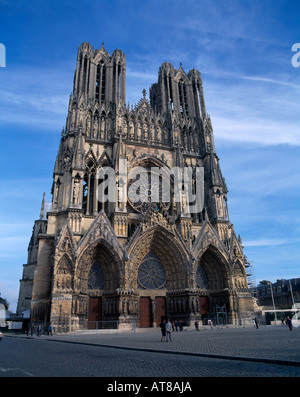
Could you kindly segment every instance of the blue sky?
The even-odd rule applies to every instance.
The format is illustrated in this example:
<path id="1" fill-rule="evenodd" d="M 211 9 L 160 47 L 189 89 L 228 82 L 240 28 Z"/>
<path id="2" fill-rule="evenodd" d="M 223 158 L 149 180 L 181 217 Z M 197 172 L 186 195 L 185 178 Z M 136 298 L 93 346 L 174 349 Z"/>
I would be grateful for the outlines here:
<path id="1" fill-rule="evenodd" d="M 103 42 L 109 54 L 119 47 L 126 55 L 126 101 L 133 105 L 142 97 L 142 90 L 157 80 L 159 66 L 168 60 L 178 69 L 181 61 L 186 72 L 196 67 L 202 74 L 207 111 L 211 117 L 214 130 L 216 149 L 229 191 L 228 198 L 230 219 L 243 241 L 245 254 L 253 264 L 256 280 L 300 277 L 300 166 L 300 116 L 299 107 L 300 85 L 300 69 L 292 66 L 292 45 L 300 41 L 300 1 L 234 0 L 197 0 L 104 0 L 92 1 L 0 0 L 0 42 L 6 46 L 6 68 L 0 68 L 0 163 L 2 168 L 0 190 L 0 292 L 11 304 L 10 309 L 15 310 L 18 297 L 19 281 L 22 277 L 23 265 L 27 260 L 27 249 L 34 221 L 39 215 L 43 192 L 46 192 L 46 200 L 51 201 L 52 175 L 61 133 L 67 114 L 68 100 L 72 87 L 78 47 L 83 41 L 90 42 L 94 48 L 100 48 Z"/>

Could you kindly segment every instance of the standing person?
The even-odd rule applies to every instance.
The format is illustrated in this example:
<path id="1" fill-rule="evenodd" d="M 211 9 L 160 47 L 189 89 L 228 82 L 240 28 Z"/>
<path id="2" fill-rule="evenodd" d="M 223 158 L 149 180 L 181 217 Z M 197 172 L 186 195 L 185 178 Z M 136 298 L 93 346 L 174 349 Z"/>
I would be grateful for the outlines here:
<path id="1" fill-rule="evenodd" d="M 50 324 L 48 326 L 48 337 L 51 333 L 51 336 L 53 336 L 52 329 L 52 324 L 50 321 Z"/>
<path id="2" fill-rule="evenodd" d="M 258 321 L 256 317 L 255 316 L 254 320 L 256 328 L 256 329 L 260 328 L 258 326 Z"/>
<path id="3" fill-rule="evenodd" d="M 37 336 L 40 336 L 41 334 L 41 325 L 38 325 L 37 332 Z"/>
<path id="4" fill-rule="evenodd" d="M 178 330 L 178 322 L 179 321 L 175 320 L 175 327 L 176 333 Z"/>
<path id="5" fill-rule="evenodd" d="M 183 329 L 183 325 L 181 320 L 179 320 L 179 330 L 182 331 Z"/>
<path id="6" fill-rule="evenodd" d="M 286 321 L 286 322 L 289 327 L 290 331 L 292 331 L 292 321 L 288 315 Z"/>
<path id="7" fill-rule="evenodd" d="M 166 341 L 168 342 L 169 340 L 172 341 L 171 336 L 172 329 L 172 325 L 170 321 L 169 319 L 165 326 L 166 332 Z"/>
<path id="8" fill-rule="evenodd" d="M 195 327 L 196 331 L 199 331 L 199 323 L 196 319 L 195 323 Z"/>
<path id="9" fill-rule="evenodd" d="M 212 320 L 209 319 L 208 322 L 208 326 L 209 324 L 212 331 L 213 328 L 213 324 Z"/>
<path id="10" fill-rule="evenodd" d="M 164 341 L 166 341 L 166 320 L 163 320 L 159 326 L 160 326 L 161 330 L 161 342 Z"/>
<path id="11" fill-rule="evenodd" d="M 172 332 L 176 331 L 175 330 L 175 324 L 173 320 L 172 325 Z"/>

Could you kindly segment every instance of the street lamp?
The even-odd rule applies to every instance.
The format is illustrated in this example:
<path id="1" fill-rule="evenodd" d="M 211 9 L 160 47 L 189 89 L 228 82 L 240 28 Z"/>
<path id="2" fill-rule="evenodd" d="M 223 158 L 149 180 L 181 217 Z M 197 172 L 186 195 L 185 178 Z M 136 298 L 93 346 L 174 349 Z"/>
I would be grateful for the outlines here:
<path id="1" fill-rule="evenodd" d="M 295 307 L 295 304 L 292 290 L 291 281 L 292 280 L 289 280 L 290 292 L 291 292 L 292 302 L 292 307 Z"/>
<path id="2" fill-rule="evenodd" d="M 275 305 L 273 293 L 272 288 L 272 284 L 269 280 L 268 283 L 270 286 L 271 293 L 273 305 L 275 316 L 275 326 L 277 323 L 277 318 Z"/>

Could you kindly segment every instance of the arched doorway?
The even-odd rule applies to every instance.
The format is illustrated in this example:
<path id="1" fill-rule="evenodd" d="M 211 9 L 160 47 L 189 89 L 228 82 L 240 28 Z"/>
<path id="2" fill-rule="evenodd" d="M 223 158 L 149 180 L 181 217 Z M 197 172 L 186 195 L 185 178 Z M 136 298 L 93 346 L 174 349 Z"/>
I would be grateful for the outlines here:
<path id="1" fill-rule="evenodd" d="M 212 318 L 217 315 L 215 310 L 219 307 L 224 307 L 229 311 L 228 287 L 229 283 L 229 273 L 228 264 L 220 252 L 214 246 L 209 246 L 207 250 L 202 255 L 197 265 L 196 276 L 196 285 L 199 290 L 199 312 L 203 321 L 208 318 Z"/>
<path id="2" fill-rule="evenodd" d="M 202 318 L 208 314 L 209 314 L 210 309 L 209 298 L 209 281 L 208 276 L 204 268 L 200 262 L 199 264 L 196 273 L 196 287 L 201 290 L 201 294 L 199 297 L 199 312 L 202 317 Z"/>
<path id="3" fill-rule="evenodd" d="M 137 287 L 140 291 L 139 306 L 139 321 L 140 327 L 149 327 L 153 326 L 154 320 L 156 325 L 160 325 L 162 318 L 167 316 L 166 305 L 166 300 L 165 293 L 167 285 L 166 280 L 166 271 L 157 255 L 150 251 L 143 259 L 138 269 Z"/>
<path id="4" fill-rule="evenodd" d="M 88 329 L 97 329 L 102 328 L 102 296 L 93 296 L 89 295 L 88 312 L 88 320 L 87 318 Z M 88 280 L 88 289 L 90 292 L 99 291 L 99 293 L 103 293 L 104 287 L 104 277 L 102 267 L 96 260 L 92 266 L 89 273 Z"/>
<path id="5" fill-rule="evenodd" d="M 182 290 L 188 287 L 189 272 L 188 269 L 188 258 L 186 253 L 181 245 L 181 241 L 177 237 L 176 232 L 172 233 L 161 225 L 155 225 L 146 229 L 146 230 L 135 243 L 129 253 L 132 269 L 132 280 L 136 282 L 130 286 L 138 290 L 139 300 L 139 317 L 138 319 L 140 327 L 145 327 L 158 326 L 161 322 L 162 318 L 173 314 L 168 313 L 170 304 L 169 303 L 168 290 Z"/>
<path id="6" fill-rule="evenodd" d="M 78 302 L 75 308 L 77 316 L 85 323 L 88 329 L 110 328 L 114 328 L 118 325 L 119 307 L 119 299 L 117 292 L 121 282 L 122 264 L 117 255 L 107 242 L 102 240 L 93 246 L 88 248 L 80 257 L 77 272 L 77 286 L 79 291 Z"/>

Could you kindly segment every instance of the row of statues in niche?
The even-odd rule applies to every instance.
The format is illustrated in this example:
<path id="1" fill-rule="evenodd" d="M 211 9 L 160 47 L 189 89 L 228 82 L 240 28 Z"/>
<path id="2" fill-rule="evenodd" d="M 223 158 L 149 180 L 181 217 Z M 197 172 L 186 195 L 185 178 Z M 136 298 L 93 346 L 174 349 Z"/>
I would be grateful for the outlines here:
<path id="1" fill-rule="evenodd" d="M 169 308 L 171 313 L 178 312 L 176 313 L 184 312 L 184 313 L 189 310 L 194 313 L 197 313 L 199 310 L 199 301 L 197 297 L 187 298 L 183 297 L 179 297 L 177 298 L 171 298 L 170 301 Z"/>
<path id="2" fill-rule="evenodd" d="M 92 118 L 91 115 L 88 115 L 86 121 L 86 135 L 91 138 L 93 139 L 106 140 L 111 140 L 113 136 L 112 134 L 113 124 L 112 118 L 110 117 L 105 118 L 103 115 L 100 119 L 97 115 Z"/>
<path id="3" fill-rule="evenodd" d="M 155 125 L 140 121 L 134 122 L 131 119 L 129 122 L 124 118 L 123 128 L 124 134 L 129 140 L 142 141 L 148 142 L 165 144 L 169 143 L 169 134 L 167 129 L 164 125 L 163 129 L 160 124 Z M 86 135 L 92 139 L 107 140 L 112 139 L 113 135 L 113 122 L 111 117 L 104 118 L 104 116 L 98 117 L 97 115 L 92 118 L 89 114 L 86 121 Z M 122 119 L 118 119 L 120 120 L 117 125 L 117 130 L 122 132 Z"/>
<path id="4" fill-rule="evenodd" d="M 117 130 L 122 132 L 122 123 L 123 125 L 123 131 L 128 140 L 133 141 L 145 142 L 170 145 L 170 135 L 167 126 L 163 125 L 163 126 L 159 123 L 155 124 L 140 120 L 136 121 L 124 119 L 119 118 L 117 125 Z M 86 121 L 86 134 L 89 138 L 99 140 L 111 140 L 113 137 L 113 121 L 111 117 L 107 117 L 101 116 L 100 119 L 97 115 L 92 118 L 89 114 Z M 199 145 L 197 134 L 194 134 L 190 131 L 186 130 L 181 133 L 182 138 L 181 138 L 183 146 L 186 151 L 196 151 Z"/>

